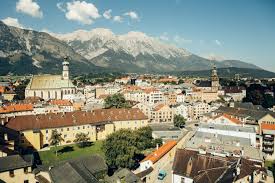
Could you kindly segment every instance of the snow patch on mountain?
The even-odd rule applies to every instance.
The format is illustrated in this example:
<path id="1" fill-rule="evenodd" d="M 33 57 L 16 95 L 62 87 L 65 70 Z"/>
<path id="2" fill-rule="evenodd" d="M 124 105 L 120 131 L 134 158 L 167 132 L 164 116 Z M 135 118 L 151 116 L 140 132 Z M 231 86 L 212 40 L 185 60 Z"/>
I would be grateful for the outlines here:
<path id="1" fill-rule="evenodd" d="M 136 58 L 139 55 L 145 55 L 147 54 L 152 56 L 156 55 L 161 56 L 168 59 L 171 58 L 177 58 L 189 56 L 192 54 L 184 49 L 171 45 L 164 43 L 157 39 L 149 36 L 144 33 L 132 31 L 122 35 L 115 35 L 110 29 L 98 28 L 90 31 L 82 30 L 78 30 L 74 32 L 66 34 L 51 34 L 54 36 L 66 42 L 75 49 L 75 51 L 83 56 L 88 59 L 91 59 L 102 54 L 108 50 L 111 50 L 115 52 L 122 51 Z"/>

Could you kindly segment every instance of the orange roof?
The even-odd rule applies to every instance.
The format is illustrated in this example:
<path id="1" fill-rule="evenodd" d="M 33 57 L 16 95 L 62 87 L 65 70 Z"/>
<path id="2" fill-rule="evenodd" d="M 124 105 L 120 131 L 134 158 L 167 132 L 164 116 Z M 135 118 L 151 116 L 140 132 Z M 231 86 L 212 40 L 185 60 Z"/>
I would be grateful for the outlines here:
<path id="1" fill-rule="evenodd" d="M 141 161 L 142 162 L 146 162 L 144 161 L 150 160 L 153 164 L 157 162 L 159 160 L 174 147 L 177 143 L 177 141 L 171 140 L 173 141 L 169 141 L 163 145 L 158 149 L 150 154 Z"/>
<path id="2" fill-rule="evenodd" d="M 158 82 L 177 82 L 178 80 L 174 78 L 161 78 L 163 79 L 159 79 Z"/>
<path id="3" fill-rule="evenodd" d="M 31 104 L 13 104 L 15 105 L 4 106 L 0 108 L 0 113 L 7 113 L 16 112 L 25 111 L 29 111 L 33 110 L 33 105 Z"/>
<path id="4" fill-rule="evenodd" d="M 165 106 L 165 104 L 159 104 L 153 109 L 156 111 L 158 111 L 159 110 Z"/>
<path id="5" fill-rule="evenodd" d="M 5 92 L 5 88 L 7 87 L 4 86 L 0 86 L 0 93 L 4 93 Z"/>
<path id="6" fill-rule="evenodd" d="M 261 125 L 261 129 L 264 130 L 275 130 L 275 124 L 270 124 L 262 123 Z"/>
<path id="7" fill-rule="evenodd" d="M 63 106 L 72 106 L 72 103 L 68 100 L 64 100 L 58 99 L 60 100 L 52 100 L 51 99 L 50 104 L 54 105 Z"/>
<path id="8" fill-rule="evenodd" d="M 111 95 L 108 94 L 103 94 L 98 97 L 100 99 L 105 99 L 109 96 Z"/>
<path id="9" fill-rule="evenodd" d="M 224 117 L 228 119 L 232 122 L 236 124 L 241 124 L 243 123 L 239 120 L 227 114 L 223 114 L 223 118 Z"/>
<path id="10" fill-rule="evenodd" d="M 154 88 L 145 88 L 147 89 L 143 89 L 143 92 L 147 93 L 147 94 L 155 91 L 159 91 Z"/>
<path id="11" fill-rule="evenodd" d="M 128 85 L 124 88 L 128 91 L 132 91 L 139 90 L 142 89 L 138 86 L 132 85 Z"/>

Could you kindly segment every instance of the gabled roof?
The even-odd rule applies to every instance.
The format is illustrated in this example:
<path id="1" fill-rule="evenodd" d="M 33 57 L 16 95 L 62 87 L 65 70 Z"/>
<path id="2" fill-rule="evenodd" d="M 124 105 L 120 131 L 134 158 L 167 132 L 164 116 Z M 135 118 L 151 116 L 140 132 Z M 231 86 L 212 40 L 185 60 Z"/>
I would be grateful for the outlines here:
<path id="1" fill-rule="evenodd" d="M 236 118 L 233 117 L 227 114 L 223 114 L 222 117 L 224 117 L 232 122 L 236 124 L 242 124 L 242 122 Z"/>
<path id="2" fill-rule="evenodd" d="M 71 160 L 67 162 L 59 164 L 60 165 L 55 166 L 50 170 L 50 174 L 51 178 L 54 183 L 76 183 L 74 182 L 80 183 L 97 182 L 99 181 L 95 178 L 96 174 L 102 172 L 102 171 L 106 172 L 107 170 L 107 166 L 103 158 L 97 155 L 92 155 L 92 156 Z"/>
<path id="3" fill-rule="evenodd" d="M 57 100 L 52 100 L 49 102 L 51 105 L 64 106 L 72 106 L 72 104 L 69 100 L 55 99 Z"/>
<path id="4" fill-rule="evenodd" d="M 32 111 L 33 109 L 33 105 L 31 104 L 14 104 L 12 105 L 4 106 L 0 108 L 0 113 L 8 113 L 17 112 L 28 111 Z"/>
<path id="5" fill-rule="evenodd" d="M 66 88 L 71 88 L 75 87 L 71 81 L 63 79 L 61 75 L 37 75 L 33 76 L 28 85 L 26 88 L 27 89 L 49 89 Z"/>
<path id="6" fill-rule="evenodd" d="M 128 109 L 98 109 L 90 112 L 80 111 L 71 112 L 65 113 L 49 114 L 33 115 L 19 116 L 10 119 L 10 120 L 6 125 L 6 127 L 19 131 L 38 129 L 42 129 L 55 128 L 70 126 L 76 126 L 90 124 L 94 125 L 103 123 L 107 123 L 115 121 L 141 120 L 148 119 L 140 109 L 134 108 Z"/>
<path id="7" fill-rule="evenodd" d="M 34 162 L 33 155 L 26 155 L 22 156 L 18 155 L 10 155 L 12 156 L 0 157 L 0 172 L 4 172 L 6 171 L 19 169 L 27 167 L 31 167 L 32 166 Z"/>
<path id="8" fill-rule="evenodd" d="M 155 163 L 160 159 L 174 147 L 177 143 L 177 141 L 172 140 L 167 142 L 158 149 L 153 152 L 146 157 L 140 162 L 144 162 L 149 160 L 150 161 L 154 164 Z"/>

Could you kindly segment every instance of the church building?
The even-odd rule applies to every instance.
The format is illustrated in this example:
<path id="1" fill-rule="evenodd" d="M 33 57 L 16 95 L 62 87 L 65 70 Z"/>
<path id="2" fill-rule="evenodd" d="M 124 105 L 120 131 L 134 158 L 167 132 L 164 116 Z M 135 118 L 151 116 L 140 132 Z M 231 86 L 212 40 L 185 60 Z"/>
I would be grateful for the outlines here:
<path id="1" fill-rule="evenodd" d="M 62 99 L 66 98 L 66 95 L 76 94 L 76 88 L 73 84 L 69 78 L 69 64 L 68 59 L 66 56 L 62 64 L 63 66 L 63 70 L 62 75 L 36 75 L 32 77 L 28 85 L 25 90 L 25 97 L 39 97 L 45 100 L 56 99 Z"/>

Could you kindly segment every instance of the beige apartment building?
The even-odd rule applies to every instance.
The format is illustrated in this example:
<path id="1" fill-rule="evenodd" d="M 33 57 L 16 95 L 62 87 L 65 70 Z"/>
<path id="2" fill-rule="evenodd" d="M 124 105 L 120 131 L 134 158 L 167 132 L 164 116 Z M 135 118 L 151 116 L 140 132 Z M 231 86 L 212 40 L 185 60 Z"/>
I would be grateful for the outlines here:
<path id="1" fill-rule="evenodd" d="M 174 114 L 173 109 L 170 108 L 169 105 L 163 104 L 157 104 L 152 111 L 151 115 L 151 119 L 153 123 L 173 123 Z"/>
<path id="2" fill-rule="evenodd" d="M 50 138 L 53 130 L 57 130 L 60 134 L 61 133 L 64 140 L 60 145 L 64 145 L 68 144 L 73 143 L 75 139 L 75 135 L 78 133 L 85 133 L 89 136 L 91 141 L 102 140 L 106 138 L 106 136 L 120 129 L 130 129 L 134 130 L 148 125 L 148 118 L 143 114 L 141 110 L 137 109 L 100 109 L 89 112 L 80 111 L 54 114 L 40 115 L 18 116 L 19 117 L 11 118 L 5 126 L 9 128 L 17 131 L 21 133 L 20 141 L 22 146 L 28 147 L 32 147 L 38 150 L 49 145 L 50 143 Z"/>

